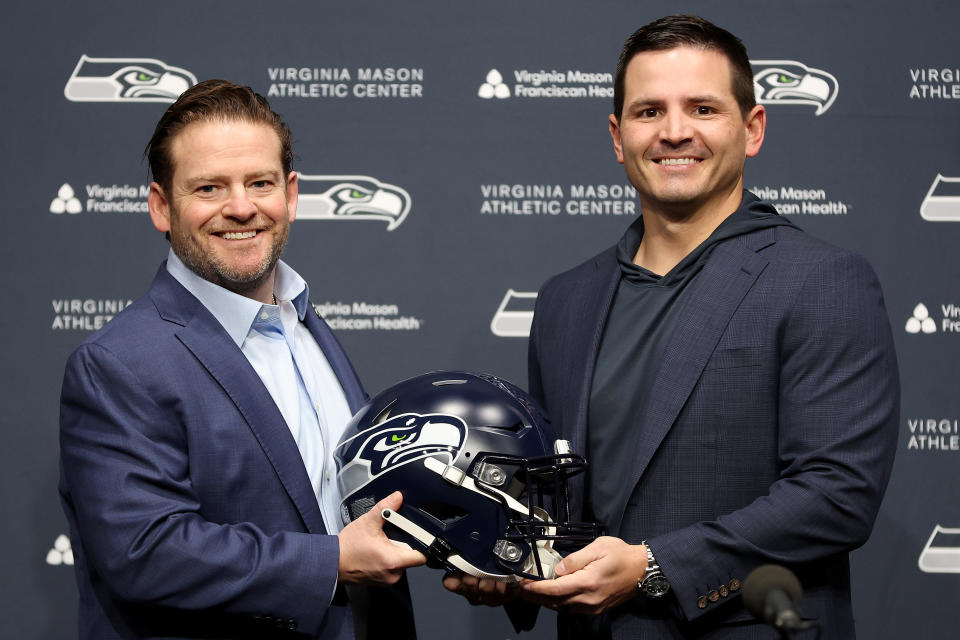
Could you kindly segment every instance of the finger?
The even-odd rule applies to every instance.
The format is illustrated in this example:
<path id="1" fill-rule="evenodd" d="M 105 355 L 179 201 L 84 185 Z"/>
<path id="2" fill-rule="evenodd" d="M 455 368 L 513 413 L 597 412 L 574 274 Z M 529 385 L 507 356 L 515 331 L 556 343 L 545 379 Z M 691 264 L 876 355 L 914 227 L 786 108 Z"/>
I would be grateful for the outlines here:
<path id="1" fill-rule="evenodd" d="M 459 593 L 462 583 L 461 574 L 449 573 L 443 576 L 442 582 L 443 586 L 448 590 L 455 593 Z"/>
<path id="2" fill-rule="evenodd" d="M 425 555 L 420 552 L 404 546 L 391 545 L 390 554 L 396 562 L 397 568 L 407 568 L 425 565 L 427 560 Z"/>
<path id="3" fill-rule="evenodd" d="M 485 596 L 497 594 L 498 592 L 502 594 L 503 590 L 498 588 L 498 585 L 505 584 L 493 580 L 485 579 L 478 580 L 478 590 L 481 596 Z"/>
<path id="4" fill-rule="evenodd" d="M 593 543 L 581 549 L 566 556 L 555 568 L 555 572 L 557 576 L 565 576 L 580 570 L 598 558 L 599 554 Z"/>
<path id="5" fill-rule="evenodd" d="M 403 496 L 400 491 L 396 491 L 379 501 L 375 508 L 376 512 L 379 514 L 385 509 L 398 510 L 402 504 L 403 500 Z"/>
<path id="6" fill-rule="evenodd" d="M 560 607 L 563 600 L 563 598 L 556 598 L 526 591 L 525 589 L 520 595 L 521 599 L 530 602 L 556 610 Z"/>
<path id="7" fill-rule="evenodd" d="M 534 596 L 544 596 L 553 599 L 562 598 L 566 598 L 580 593 L 583 589 L 581 581 L 578 576 L 565 576 L 550 580 L 543 580 L 527 582 L 521 586 L 522 591 L 526 594 Z"/>
<path id="8" fill-rule="evenodd" d="M 462 589 L 466 592 L 477 592 L 479 589 L 479 579 L 475 576 L 470 575 L 466 574 L 461 574 Z"/>

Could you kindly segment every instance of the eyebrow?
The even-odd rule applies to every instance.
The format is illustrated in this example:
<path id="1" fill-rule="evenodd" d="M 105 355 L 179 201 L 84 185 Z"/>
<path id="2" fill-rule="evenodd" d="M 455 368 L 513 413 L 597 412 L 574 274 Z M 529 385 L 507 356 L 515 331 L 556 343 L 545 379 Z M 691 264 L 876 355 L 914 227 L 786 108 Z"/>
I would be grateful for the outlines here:
<path id="1" fill-rule="evenodd" d="M 723 102 L 723 98 L 719 96 L 711 94 L 703 94 L 699 95 L 690 96 L 686 99 L 688 103 L 689 102 L 698 103 L 704 102 L 715 103 L 719 103 Z"/>
<path id="2" fill-rule="evenodd" d="M 267 177 L 271 177 L 281 181 L 284 175 L 282 170 L 272 170 L 266 169 L 261 171 L 255 171 L 247 173 L 243 176 L 245 182 L 255 178 Z M 229 181 L 226 176 L 221 175 L 203 174 L 188 179 L 187 183 L 212 182 L 225 182 Z"/>
<path id="3" fill-rule="evenodd" d="M 690 103 L 700 103 L 704 102 L 715 103 L 721 103 L 724 101 L 722 97 L 714 94 L 699 94 L 685 97 L 683 102 Z M 656 105 L 663 104 L 665 100 L 656 98 L 639 97 L 631 101 L 625 108 L 631 108 L 643 105 Z"/>

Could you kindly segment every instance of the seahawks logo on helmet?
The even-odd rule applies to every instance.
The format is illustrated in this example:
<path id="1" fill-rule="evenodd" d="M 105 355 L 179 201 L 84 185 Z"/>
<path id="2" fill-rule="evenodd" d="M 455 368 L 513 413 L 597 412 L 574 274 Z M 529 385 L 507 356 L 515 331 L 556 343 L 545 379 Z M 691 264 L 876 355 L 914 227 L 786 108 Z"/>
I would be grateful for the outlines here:
<path id="1" fill-rule="evenodd" d="M 297 218 L 303 220 L 349 219 L 354 220 L 381 220 L 387 222 L 387 230 L 391 231 L 401 224 L 410 210 L 411 198 L 407 191 L 395 185 L 384 183 L 370 176 L 352 175 L 307 175 L 299 172 L 299 195 Z"/>
<path id="2" fill-rule="evenodd" d="M 168 65 L 160 60 L 149 58 L 94 58 L 82 55 L 65 86 L 64 93 L 67 100 L 79 102 L 173 102 L 186 90 L 197 83 L 196 75 L 185 69 Z"/>
<path id="3" fill-rule="evenodd" d="M 463 420 L 453 415 L 407 413 L 396 416 L 360 433 L 338 445 L 338 455 L 350 461 L 340 469 L 339 477 L 342 494 L 346 496 L 389 469 L 429 457 L 437 458 L 451 466 L 454 462 L 467 436 L 467 426 Z M 344 455 L 346 451 L 355 450 L 360 439 L 359 452 L 354 456 Z"/>
<path id="4" fill-rule="evenodd" d="M 838 92 L 838 81 L 833 75 L 825 71 L 808 67 L 800 62 L 788 60 L 759 60 L 751 62 L 754 72 L 754 86 L 757 104 L 788 104 L 811 105 L 816 107 L 815 115 L 821 115 L 834 103 Z"/>

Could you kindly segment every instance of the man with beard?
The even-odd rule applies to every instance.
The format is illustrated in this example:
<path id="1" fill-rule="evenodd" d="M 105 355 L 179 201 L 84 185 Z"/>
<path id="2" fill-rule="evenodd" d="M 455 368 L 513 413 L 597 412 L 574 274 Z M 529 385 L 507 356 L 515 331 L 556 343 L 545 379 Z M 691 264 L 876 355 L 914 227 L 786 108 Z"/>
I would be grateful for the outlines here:
<path id="1" fill-rule="evenodd" d="M 695 16 L 670 16 L 642 27 L 627 40 L 617 66 L 614 107 L 608 123 L 616 156 L 638 193 L 642 212 L 617 245 L 547 282 L 539 292 L 530 339 L 530 393 L 543 403 L 561 435 L 591 460 L 591 472 L 572 487 L 572 518 L 598 520 L 610 533 L 564 559 L 554 579 L 523 584 L 521 596 L 561 611 L 558 627 L 563 638 L 776 638 L 777 632 L 752 618 L 739 597 L 743 579 L 756 567 L 770 562 L 789 566 L 804 585 L 803 614 L 820 621 L 823 638 L 854 638 L 848 553 L 868 539 L 888 480 L 896 447 L 899 389 L 894 347 L 877 277 L 865 259 L 808 236 L 742 187 L 745 158 L 757 156 L 764 138 L 767 112 L 755 102 L 750 64 L 742 43 L 730 33 Z M 445 585 L 477 602 L 496 603 L 515 595 L 499 585 L 462 576 L 446 576 Z"/>
<path id="2" fill-rule="evenodd" d="M 341 346 L 312 306 L 304 279 L 279 259 L 296 212 L 298 190 L 288 128 L 263 97 L 244 87 L 213 79 L 192 87 L 164 113 L 146 149 L 153 178 L 148 202 L 152 223 L 170 240 L 170 252 L 147 293 L 79 346 L 67 363 L 61 402 L 61 498 L 71 529 L 80 595 L 79 638 L 335 638 L 415 636 L 403 569 L 425 562 L 422 554 L 392 545 L 382 531 L 381 509 L 399 507 L 400 494 L 391 496 L 341 530 L 332 450 L 351 416 L 367 398 Z"/>

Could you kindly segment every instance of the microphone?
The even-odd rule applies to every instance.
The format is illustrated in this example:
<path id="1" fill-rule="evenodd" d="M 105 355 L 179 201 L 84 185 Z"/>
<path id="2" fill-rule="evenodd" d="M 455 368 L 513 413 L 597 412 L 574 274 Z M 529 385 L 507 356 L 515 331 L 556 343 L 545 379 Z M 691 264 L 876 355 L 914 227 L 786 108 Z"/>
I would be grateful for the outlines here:
<path id="1" fill-rule="evenodd" d="M 742 596 L 745 607 L 757 618 L 766 622 L 779 630 L 782 636 L 788 638 L 792 636 L 792 632 L 812 628 L 815 624 L 801 619 L 798 606 L 802 596 L 802 587 L 796 576 L 789 570 L 779 565 L 767 564 L 754 569 L 744 580 Z"/>

